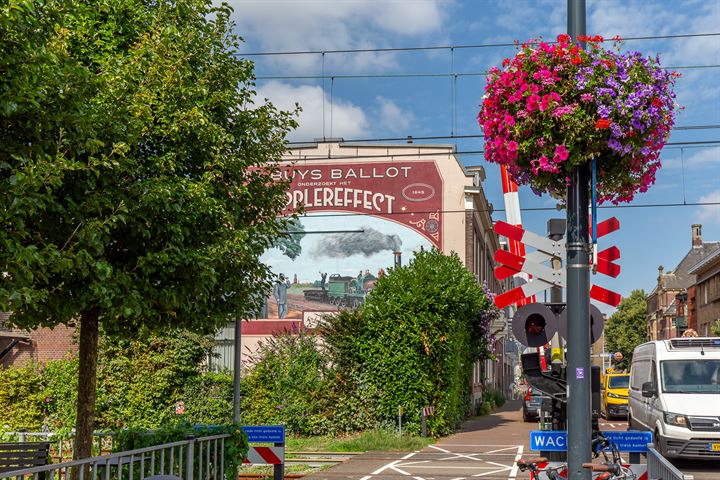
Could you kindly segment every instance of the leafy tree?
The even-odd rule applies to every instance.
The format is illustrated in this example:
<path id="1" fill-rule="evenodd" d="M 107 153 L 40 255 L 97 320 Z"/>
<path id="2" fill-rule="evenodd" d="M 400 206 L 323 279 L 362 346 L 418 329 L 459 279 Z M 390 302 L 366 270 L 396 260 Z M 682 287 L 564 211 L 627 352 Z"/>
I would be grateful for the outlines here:
<path id="1" fill-rule="evenodd" d="M 100 323 L 106 331 L 131 336 L 142 331 L 178 327 L 206 333 L 226 323 L 230 315 L 250 316 L 261 308 L 263 293 L 270 288 L 270 271 L 257 258 L 286 227 L 276 218 L 284 206 L 286 184 L 271 179 L 283 152 L 286 133 L 295 126 L 294 114 L 277 110 L 271 104 L 253 105 L 253 64 L 234 55 L 241 40 L 231 32 L 229 6 L 213 7 L 211 0 L 91 0 L 86 2 L 11 0 L 0 6 L 0 71 L 0 261 L 0 310 L 11 311 L 10 323 L 25 328 L 63 324 L 80 326 L 76 458 L 89 456 L 95 415 L 97 347 Z"/>
<path id="2" fill-rule="evenodd" d="M 612 353 L 620 351 L 623 355 L 623 360 L 619 363 L 618 367 L 627 369 L 631 363 L 634 348 L 647 340 L 647 325 L 646 321 L 647 307 L 647 296 L 643 290 L 633 290 L 630 295 L 622 300 L 616 312 L 608 319 L 604 330 L 605 334 L 606 350 Z"/>

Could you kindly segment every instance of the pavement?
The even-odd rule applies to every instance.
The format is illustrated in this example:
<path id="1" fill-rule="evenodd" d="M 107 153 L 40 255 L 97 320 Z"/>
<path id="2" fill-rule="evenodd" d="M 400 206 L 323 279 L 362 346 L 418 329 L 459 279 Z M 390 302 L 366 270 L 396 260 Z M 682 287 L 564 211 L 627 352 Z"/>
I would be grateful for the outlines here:
<path id="1" fill-rule="evenodd" d="M 459 431 L 421 450 L 412 452 L 366 452 L 328 470 L 303 477 L 308 480 L 469 480 L 477 478 L 492 480 L 527 480 L 530 473 L 518 471 L 515 462 L 518 458 L 538 456 L 538 452 L 529 451 L 529 431 L 538 428 L 537 423 L 527 423 L 522 421 L 522 400 L 510 401 L 490 415 L 470 419 L 463 423 Z M 683 473 L 693 473 L 696 480 L 717 480 L 720 476 L 720 465 L 708 462 L 693 462 L 691 466 L 680 464 Z M 626 422 L 622 420 L 608 420 L 602 419 L 600 423 L 601 430 L 626 431 Z"/>
<path id="2" fill-rule="evenodd" d="M 457 480 L 479 478 L 511 480 L 516 478 L 527 478 L 527 475 L 518 477 L 518 470 L 514 463 L 528 448 L 528 429 L 535 424 L 522 422 L 521 401 L 515 400 L 507 403 L 492 414 L 467 420 L 456 434 L 441 439 L 436 443 L 416 452 L 367 452 L 328 470 L 304 477 L 309 480 L 394 480 L 398 479 L 431 480 Z"/>

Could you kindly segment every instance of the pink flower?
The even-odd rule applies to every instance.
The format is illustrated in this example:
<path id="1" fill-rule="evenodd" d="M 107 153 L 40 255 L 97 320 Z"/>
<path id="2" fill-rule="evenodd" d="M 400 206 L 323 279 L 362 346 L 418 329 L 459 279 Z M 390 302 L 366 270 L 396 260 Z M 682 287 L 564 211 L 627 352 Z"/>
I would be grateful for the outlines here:
<path id="1" fill-rule="evenodd" d="M 538 108 L 538 102 L 540 99 L 539 95 L 534 94 L 527 97 L 526 102 L 526 108 L 528 112 L 532 112 Z"/>
<path id="2" fill-rule="evenodd" d="M 504 118 L 504 122 L 509 126 L 514 126 L 515 124 L 515 119 L 512 115 L 506 114 Z"/>
<path id="3" fill-rule="evenodd" d="M 513 140 L 509 141 L 507 145 L 507 149 L 512 152 L 515 151 L 517 151 L 518 145 L 516 141 L 511 141 Z"/>
<path id="4" fill-rule="evenodd" d="M 554 161 L 557 163 L 567 160 L 569 153 L 566 148 L 565 145 L 558 145 L 555 150 Z"/>

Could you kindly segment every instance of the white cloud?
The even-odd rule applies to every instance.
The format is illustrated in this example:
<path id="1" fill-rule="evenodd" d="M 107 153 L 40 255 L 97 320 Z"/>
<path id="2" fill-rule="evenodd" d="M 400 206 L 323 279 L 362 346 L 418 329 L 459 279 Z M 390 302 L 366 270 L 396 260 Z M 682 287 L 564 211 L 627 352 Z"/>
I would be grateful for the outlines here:
<path id="1" fill-rule="evenodd" d="M 408 131 L 413 125 L 415 119 L 412 113 L 404 110 L 391 100 L 377 95 L 376 100 L 379 106 L 379 123 L 385 130 L 398 132 L 401 131 Z"/>
<path id="2" fill-rule="evenodd" d="M 698 203 L 715 203 L 715 205 L 701 205 L 697 215 L 698 221 L 701 223 L 720 225 L 720 204 L 720 190 L 717 190 L 699 198 Z"/>
<path id="3" fill-rule="evenodd" d="M 308 1 L 286 0 L 229 0 L 230 5 L 235 9 L 234 18 L 239 28 L 239 33 L 251 44 L 264 51 L 298 51 L 315 50 L 320 51 L 385 47 L 390 46 L 386 42 L 409 37 L 423 37 L 441 30 L 446 15 L 444 7 L 450 4 L 450 0 L 392 0 L 384 1 L 362 0 L 320 0 Z M 395 53 L 368 52 L 361 54 L 325 54 L 325 65 L 328 70 L 342 67 L 343 71 L 375 70 L 395 65 Z M 297 72 L 319 71 L 320 55 L 283 55 L 265 59 L 279 66 L 290 68 Z"/>
<path id="4" fill-rule="evenodd" d="M 277 107 L 283 110 L 293 110 L 297 102 L 302 109 L 298 121 L 300 127 L 289 135 L 288 139 L 292 141 L 308 141 L 325 136 L 352 138 L 363 137 L 369 135 L 369 123 L 365 112 L 359 107 L 349 102 L 335 99 L 331 107 L 330 101 L 319 86 L 293 86 L 274 80 L 257 87 L 257 97 L 261 100 L 267 98 Z M 325 112 L 325 131 L 323 135 L 323 99 Z"/>

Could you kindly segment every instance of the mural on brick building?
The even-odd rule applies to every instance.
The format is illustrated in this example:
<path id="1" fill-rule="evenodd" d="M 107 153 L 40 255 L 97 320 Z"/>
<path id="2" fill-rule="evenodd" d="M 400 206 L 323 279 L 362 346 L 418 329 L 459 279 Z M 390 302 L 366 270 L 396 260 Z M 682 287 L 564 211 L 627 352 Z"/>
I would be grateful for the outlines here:
<path id="1" fill-rule="evenodd" d="M 377 280 L 399 258 L 406 263 L 419 248 L 443 247 L 442 180 L 434 161 L 398 162 L 294 165 L 282 171 L 281 175 L 292 180 L 285 214 L 294 211 L 302 205 L 306 212 L 290 228 L 293 234 L 265 253 L 262 259 L 281 279 L 268 294 L 267 306 L 261 317 L 270 318 L 302 319 L 315 312 L 324 312 L 361 305 Z"/>

